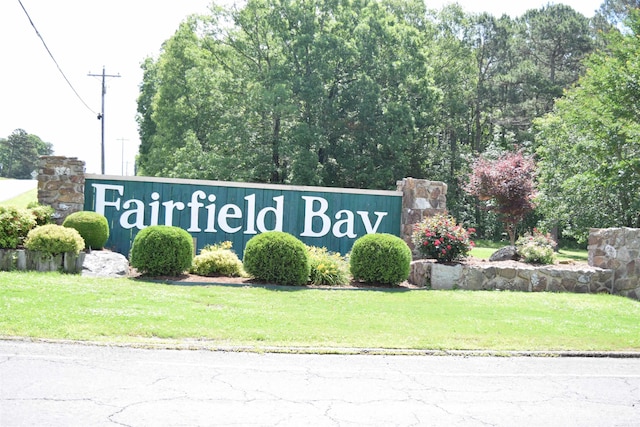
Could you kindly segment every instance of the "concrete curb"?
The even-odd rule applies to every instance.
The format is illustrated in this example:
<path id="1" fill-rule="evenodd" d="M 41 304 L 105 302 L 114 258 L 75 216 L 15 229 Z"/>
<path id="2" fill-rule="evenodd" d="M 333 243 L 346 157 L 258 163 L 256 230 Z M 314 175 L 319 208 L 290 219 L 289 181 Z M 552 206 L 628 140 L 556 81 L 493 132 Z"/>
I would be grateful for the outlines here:
<path id="1" fill-rule="evenodd" d="M 573 358 L 603 358 L 640 359 L 640 352 L 609 351 L 578 351 L 564 350 L 560 351 L 546 350 L 515 350 L 511 351 L 503 350 L 454 350 L 420 349 L 368 348 L 316 347 L 229 346 L 222 346 L 210 341 L 200 340 L 152 340 L 126 343 L 118 342 L 80 341 L 57 339 L 47 339 L 7 336 L 0 336 L 0 340 L 6 341 L 90 346 L 107 347 L 115 347 L 157 350 L 177 350 L 250 353 L 303 354 L 348 355 L 414 356 L 489 357 L 532 357 L 543 358 L 550 357 Z"/>

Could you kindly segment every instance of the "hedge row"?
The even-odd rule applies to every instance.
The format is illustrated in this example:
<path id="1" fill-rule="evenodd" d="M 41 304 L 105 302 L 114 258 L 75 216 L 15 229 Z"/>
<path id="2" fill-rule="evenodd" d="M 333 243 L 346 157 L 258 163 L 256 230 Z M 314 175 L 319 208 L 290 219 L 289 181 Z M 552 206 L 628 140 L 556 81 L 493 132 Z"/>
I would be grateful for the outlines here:
<path id="1" fill-rule="evenodd" d="M 287 285 L 301 285 L 309 283 L 317 285 L 346 285 L 350 282 L 349 271 L 354 280 L 396 285 L 408 278 L 412 256 L 409 248 L 401 238 L 387 234 L 372 234 L 364 236 L 355 242 L 349 258 L 342 257 L 323 248 L 308 247 L 293 235 L 284 232 L 272 231 L 259 234 L 248 241 L 245 249 L 243 262 L 232 252 L 230 242 L 205 247 L 198 256 L 193 256 L 192 238 L 187 232 L 177 227 L 157 225 L 145 228 L 134 239 L 130 256 L 131 266 L 143 274 L 151 276 L 176 276 L 186 271 L 205 276 L 237 276 L 248 275 L 265 282 Z"/>

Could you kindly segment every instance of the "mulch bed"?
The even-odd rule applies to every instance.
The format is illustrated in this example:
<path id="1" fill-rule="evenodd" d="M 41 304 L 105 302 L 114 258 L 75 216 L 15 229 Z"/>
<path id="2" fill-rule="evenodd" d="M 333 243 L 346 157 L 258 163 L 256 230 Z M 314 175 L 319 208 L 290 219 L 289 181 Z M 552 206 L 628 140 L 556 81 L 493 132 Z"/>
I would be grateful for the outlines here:
<path id="1" fill-rule="evenodd" d="M 251 286 L 275 285 L 272 283 L 266 283 L 262 281 L 251 278 L 220 276 L 202 276 L 190 274 L 184 274 L 177 276 L 149 276 L 140 274 L 131 268 L 130 278 L 137 280 L 166 282 L 187 285 L 212 285 L 225 284 Z M 402 290 L 423 289 L 422 287 L 411 284 L 406 281 L 398 285 L 392 286 L 388 284 L 376 283 L 368 283 L 356 281 L 351 281 L 348 285 L 332 287 L 328 286 L 302 285 L 291 285 L 292 288 L 327 289 L 391 289 Z"/>

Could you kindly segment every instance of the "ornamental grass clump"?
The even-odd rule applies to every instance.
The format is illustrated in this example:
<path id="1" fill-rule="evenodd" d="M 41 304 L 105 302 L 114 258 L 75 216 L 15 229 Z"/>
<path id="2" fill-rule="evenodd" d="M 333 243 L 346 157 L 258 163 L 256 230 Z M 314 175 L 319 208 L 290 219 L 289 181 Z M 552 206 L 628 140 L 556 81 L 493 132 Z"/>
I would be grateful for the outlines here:
<path id="1" fill-rule="evenodd" d="M 555 261 L 554 247 L 557 245 L 549 233 L 543 233 L 534 228 L 533 233 L 526 233 L 517 240 L 516 245 L 517 252 L 520 255 L 523 262 L 535 264 L 553 264 Z"/>
<path id="2" fill-rule="evenodd" d="M 308 246 L 309 257 L 310 261 L 310 275 L 309 282 L 314 285 L 321 286 L 343 286 L 349 284 L 350 280 L 348 261 L 338 253 L 329 251 L 325 247 L 321 248 Z"/>
<path id="3" fill-rule="evenodd" d="M 228 241 L 212 245 L 208 245 L 203 248 L 200 253 L 193 259 L 193 263 L 190 272 L 200 276 L 220 276 L 241 277 L 246 275 L 241 261 L 232 249 L 232 243 Z"/>
<path id="4" fill-rule="evenodd" d="M 471 228 L 466 229 L 461 226 L 456 224 L 455 218 L 443 214 L 439 214 L 434 216 L 426 218 L 421 222 L 414 225 L 414 229 L 412 237 L 412 241 L 420 253 L 426 258 L 435 259 L 440 263 L 450 262 L 460 259 L 466 256 L 473 247 L 474 243 L 471 239 L 471 235 L 475 233 L 475 229 Z"/>

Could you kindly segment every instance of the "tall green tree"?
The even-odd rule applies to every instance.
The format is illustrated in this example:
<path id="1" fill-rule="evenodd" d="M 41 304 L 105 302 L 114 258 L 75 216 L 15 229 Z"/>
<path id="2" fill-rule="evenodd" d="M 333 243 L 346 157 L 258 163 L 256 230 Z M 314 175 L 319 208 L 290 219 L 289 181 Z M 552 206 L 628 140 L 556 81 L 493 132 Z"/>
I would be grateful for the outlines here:
<path id="1" fill-rule="evenodd" d="M 609 36 L 609 51 L 594 54 L 588 62 L 588 71 L 576 87 L 557 103 L 553 112 L 537 122 L 540 145 L 538 149 L 541 169 L 541 204 L 546 217 L 551 221 L 557 221 L 564 229 L 565 234 L 585 241 L 589 227 L 640 226 L 640 200 L 637 196 L 637 190 L 640 186 L 640 87 L 640 13 L 635 12 L 628 22 L 630 33 L 624 35 L 613 31 Z"/>
<path id="2" fill-rule="evenodd" d="M 424 5 L 418 1 L 251 0 L 241 9 L 214 8 L 209 16 L 191 19 L 166 43 L 158 60 L 145 62 L 145 80 L 139 100 L 139 119 L 142 143 L 138 162 L 142 172 L 150 174 L 183 174 L 177 171 L 190 171 L 204 178 L 353 187 L 392 188 L 396 180 L 420 170 L 423 138 L 435 124 L 434 113 L 437 96 L 423 50 L 425 37 Z M 164 159 L 185 149 L 187 143 L 199 155 L 190 161 L 186 151 L 182 157 L 192 164 L 184 167 Z"/>
<path id="3" fill-rule="evenodd" d="M 421 0 L 250 0 L 240 7 L 212 7 L 208 15 L 188 18 L 164 45 L 159 58 L 145 60 L 138 110 L 141 143 L 137 170 L 148 175 L 314 185 L 391 189 L 397 180 L 407 176 L 445 181 L 448 185 L 448 209 L 461 221 L 474 224 L 481 235 L 500 233 L 501 227 L 494 215 L 480 209 L 461 188 L 460 180 L 468 174 L 474 157 L 488 150 L 507 152 L 515 145 L 535 146 L 532 122 L 552 109 L 554 102 L 584 73 L 583 59 L 593 50 L 595 37 L 589 20 L 565 5 L 549 5 L 516 18 L 467 13 L 456 4 L 431 12 Z"/>
<path id="4" fill-rule="evenodd" d="M 555 100 L 561 97 L 564 89 L 571 87 L 585 70 L 581 62 L 593 51 L 593 33 L 588 19 L 568 6 L 557 4 L 530 10 L 516 20 L 517 30 L 514 43 L 515 55 L 511 57 L 508 69 L 503 78 L 503 105 L 501 122 L 505 131 L 515 133 L 518 143 L 533 140 L 530 131 L 533 119 L 551 111 Z"/>
<path id="5" fill-rule="evenodd" d="M 613 27 L 616 28 L 625 26 L 626 22 L 630 15 L 634 10 L 640 9 L 640 0 L 604 0 L 597 12 L 597 16 L 601 17 Z"/>
<path id="6" fill-rule="evenodd" d="M 51 155 L 53 152 L 52 144 L 41 140 L 38 136 L 28 133 L 22 129 L 17 129 L 5 139 L 0 139 L 0 165 L 0 176 L 19 179 L 30 179 L 32 171 L 37 170 L 38 164 L 38 157 L 41 155 Z"/>

